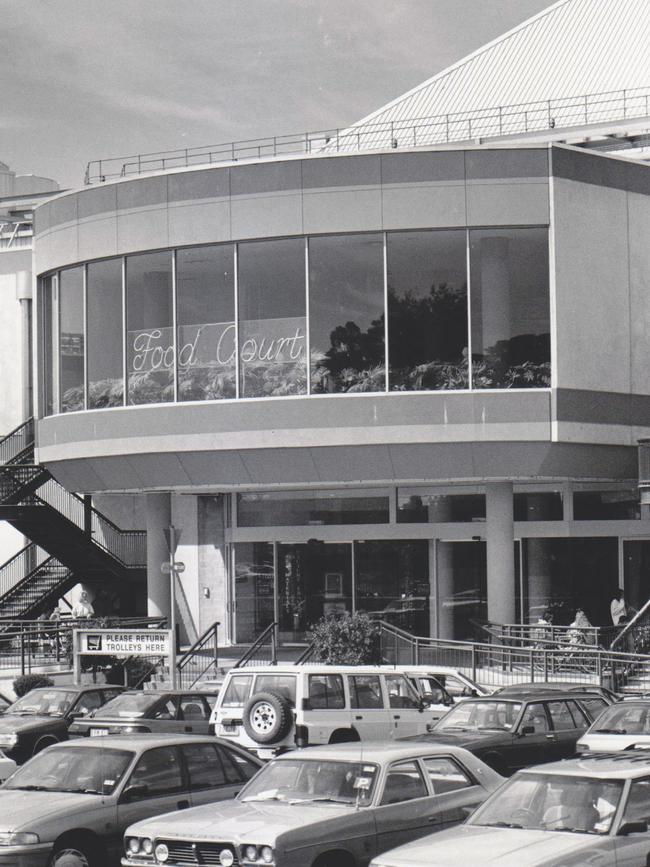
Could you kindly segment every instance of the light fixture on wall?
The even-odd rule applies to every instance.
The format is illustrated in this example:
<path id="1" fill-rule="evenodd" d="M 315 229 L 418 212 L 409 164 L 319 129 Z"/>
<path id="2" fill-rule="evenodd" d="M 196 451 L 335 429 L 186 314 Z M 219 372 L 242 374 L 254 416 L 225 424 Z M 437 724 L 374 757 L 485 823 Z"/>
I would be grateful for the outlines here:
<path id="1" fill-rule="evenodd" d="M 210 598 L 210 588 L 208 587 L 203 587 L 203 594 L 205 598 Z"/>

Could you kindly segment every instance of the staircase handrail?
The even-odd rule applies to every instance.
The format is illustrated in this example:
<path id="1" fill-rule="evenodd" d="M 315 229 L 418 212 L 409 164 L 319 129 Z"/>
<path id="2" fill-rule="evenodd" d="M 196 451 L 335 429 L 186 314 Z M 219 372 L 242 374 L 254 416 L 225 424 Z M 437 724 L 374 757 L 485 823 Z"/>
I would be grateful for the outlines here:
<path id="1" fill-rule="evenodd" d="M 34 420 L 32 416 L 21 423 L 0 439 L 0 464 L 5 464 L 9 463 L 34 444 L 34 430 L 33 426 Z M 24 445 L 12 455 L 8 457 L 5 456 L 6 447 L 19 435 L 24 441 Z M 23 437 L 23 431 L 25 431 L 25 435 Z"/>
<path id="2" fill-rule="evenodd" d="M 182 688 L 191 689 L 209 669 L 218 667 L 218 629 L 220 622 L 215 620 L 194 643 L 177 661 L 176 665 L 181 683 L 183 673 L 188 666 L 198 660 L 205 660 L 206 655 L 201 652 L 209 648 L 211 654 L 207 662 L 198 672 L 192 672 L 192 681 L 188 684 L 182 684 Z"/>
<path id="3" fill-rule="evenodd" d="M 629 622 L 624 625 L 610 644 L 610 650 L 621 644 L 624 638 L 630 634 L 632 629 L 646 626 L 650 627 L 650 599 L 649 599 L 632 618 Z"/>
<path id="4" fill-rule="evenodd" d="M 277 665 L 277 633 L 279 626 L 278 621 L 274 621 L 268 625 L 253 643 L 236 662 L 233 668 L 240 668 L 245 666 L 253 657 L 270 639 L 271 649 L 271 665 Z"/>
<path id="5" fill-rule="evenodd" d="M 0 566 L 0 598 L 16 586 L 25 576 L 43 563 L 50 555 L 42 548 L 34 543 L 31 543 L 21 549 Z"/>

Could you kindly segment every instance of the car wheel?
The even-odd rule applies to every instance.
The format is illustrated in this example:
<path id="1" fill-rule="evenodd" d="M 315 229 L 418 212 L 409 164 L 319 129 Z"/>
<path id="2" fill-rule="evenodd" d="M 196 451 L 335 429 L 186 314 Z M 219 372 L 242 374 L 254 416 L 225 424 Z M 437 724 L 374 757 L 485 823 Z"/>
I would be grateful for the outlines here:
<path id="1" fill-rule="evenodd" d="M 48 867 L 95 867 L 96 863 L 83 849 L 77 846 L 65 846 L 54 853 L 49 863 Z"/>
<path id="2" fill-rule="evenodd" d="M 292 709 L 288 700 L 282 694 L 269 690 L 254 694 L 245 705 L 243 713 L 243 722 L 246 733 L 256 742 L 262 744 L 270 744 L 280 741 L 290 732 L 293 722 Z"/>
<path id="3" fill-rule="evenodd" d="M 46 737 L 41 739 L 34 745 L 33 755 L 35 755 L 44 749 L 54 744 L 58 743 L 57 739 L 53 737 Z"/>

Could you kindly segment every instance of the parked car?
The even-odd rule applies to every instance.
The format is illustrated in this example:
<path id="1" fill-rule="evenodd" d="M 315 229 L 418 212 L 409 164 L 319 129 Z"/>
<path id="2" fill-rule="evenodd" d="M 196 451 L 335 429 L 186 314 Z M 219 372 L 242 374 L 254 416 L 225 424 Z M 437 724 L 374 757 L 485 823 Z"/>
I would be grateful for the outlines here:
<path id="1" fill-rule="evenodd" d="M 211 717 L 215 733 L 268 758 L 287 750 L 308 745 L 397 738 L 424 732 L 448 707 L 433 710 L 427 701 L 421 698 L 403 672 L 399 669 L 380 666 L 340 666 L 304 664 L 233 669 L 228 673 Z"/>
<path id="2" fill-rule="evenodd" d="M 372 867 L 485 867 L 495 864 L 504 867 L 581 867 L 588 865 L 634 867 L 648 863 L 650 808 L 650 762 L 646 756 L 620 754 L 595 758 L 583 758 L 522 770 L 490 797 L 459 827 L 426 837 L 383 854 L 372 861 Z"/>
<path id="3" fill-rule="evenodd" d="M 0 693 L 0 715 L 4 714 L 9 706 L 12 704 L 12 700 L 7 697 L 2 693 Z"/>
<path id="4" fill-rule="evenodd" d="M 105 736 L 109 734 L 157 732 L 200 734 L 208 734 L 211 711 L 218 695 L 218 691 L 189 691 L 185 690 L 147 691 L 130 690 L 122 693 L 85 718 L 76 720 L 69 728 L 69 737 L 92 736 Z"/>
<path id="5" fill-rule="evenodd" d="M 132 822 L 170 810 L 178 810 L 231 798 L 259 770 L 260 762 L 235 746 L 210 737 L 171 735 L 135 735 L 71 741 L 50 747 L 21 767 L 0 789 L 0 862 L 7 867 L 111 867 L 119 863 L 123 831 Z"/>
<path id="6" fill-rule="evenodd" d="M 0 718 L 0 749 L 10 758 L 20 764 L 46 747 L 68 738 L 68 730 L 73 721 L 87 715 L 120 693 L 124 687 L 94 685 L 37 688 L 31 691 L 13 703 Z"/>
<path id="7" fill-rule="evenodd" d="M 599 711 L 607 706 L 605 698 L 583 694 L 541 693 L 530 698 L 526 694 L 469 699 L 459 703 L 438 723 L 433 726 L 429 734 L 418 736 L 418 740 L 442 744 L 454 744 L 468 749 L 502 775 L 507 776 L 526 766 L 574 756 L 576 743 L 594 719 L 593 709 L 598 707 Z"/>
<path id="8" fill-rule="evenodd" d="M 550 681 L 548 682 L 524 682 L 506 685 L 495 690 L 493 695 L 502 695 L 526 693 L 555 691 L 564 692 L 586 692 L 603 696 L 610 705 L 621 700 L 621 696 L 609 688 L 596 684 L 576 682 Z"/>
<path id="9" fill-rule="evenodd" d="M 366 867 L 372 856 L 397 844 L 463 821 L 467 812 L 503 783 L 501 778 L 479 760 L 462 749 L 414 744 L 393 744 L 384 742 L 325 746 L 282 755 L 265 766 L 235 799 L 217 807 L 201 807 L 178 814 L 172 813 L 132 825 L 125 833 L 125 867 L 145 864 L 143 853 L 153 852 L 157 862 L 176 867 L 187 864 L 247 865 L 268 864 L 283 867 Z"/>
<path id="10" fill-rule="evenodd" d="M 462 698 L 489 695 L 489 691 L 458 670 L 441 666 L 429 665 L 400 665 L 394 667 L 405 673 L 421 695 L 425 698 L 428 694 L 436 697 L 437 691 L 442 690 L 443 704 L 448 702 L 448 698 L 451 698 L 451 705 Z"/>
<path id="11" fill-rule="evenodd" d="M 625 701 L 606 707 L 577 742 L 577 752 L 602 751 L 609 752 L 632 749 L 636 747 L 650 748 L 650 698 Z"/>

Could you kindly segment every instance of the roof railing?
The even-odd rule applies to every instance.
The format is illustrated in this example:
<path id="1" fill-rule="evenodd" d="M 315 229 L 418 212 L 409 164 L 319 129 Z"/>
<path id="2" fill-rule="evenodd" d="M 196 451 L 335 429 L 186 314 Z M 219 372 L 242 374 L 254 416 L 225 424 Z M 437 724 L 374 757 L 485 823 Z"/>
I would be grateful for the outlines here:
<path id="1" fill-rule="evenodd" d="M 548 100 L 483 108 L 440 115 L 385 121 L 377 121 L 340 128 L 261 138 L 89 161 L 84 180 L 85 184 L 103 183 L 107 180 L 178 168 L 300 154 L 351 152 L 381 148 L 400 149 L 552 130 L 650 117 L 650 87 L 610 91 Z"/>

